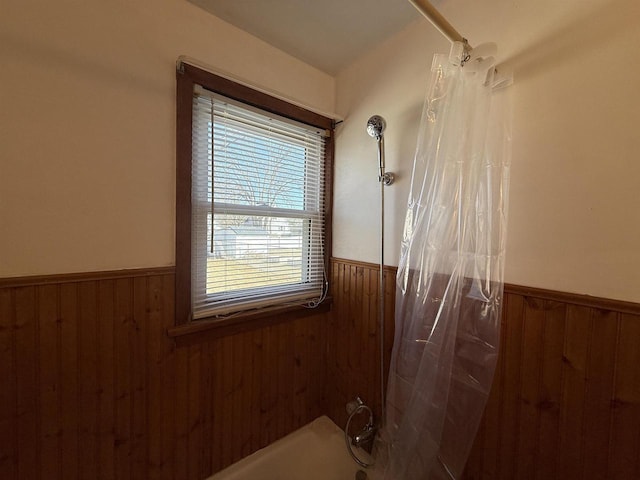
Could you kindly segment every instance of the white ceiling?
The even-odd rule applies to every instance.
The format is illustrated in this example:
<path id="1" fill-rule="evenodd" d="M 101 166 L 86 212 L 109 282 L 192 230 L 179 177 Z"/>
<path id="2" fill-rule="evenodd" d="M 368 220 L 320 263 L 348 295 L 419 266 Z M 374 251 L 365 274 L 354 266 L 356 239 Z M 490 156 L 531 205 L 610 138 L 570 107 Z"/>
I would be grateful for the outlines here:
<path id="1" fill-rule="evenodd" d="M 279 49 L 333 76 L 361 55 L 403 28 L 420 15 L 407 0 L 188 0 L 216 16 L 261 39 Z"/>

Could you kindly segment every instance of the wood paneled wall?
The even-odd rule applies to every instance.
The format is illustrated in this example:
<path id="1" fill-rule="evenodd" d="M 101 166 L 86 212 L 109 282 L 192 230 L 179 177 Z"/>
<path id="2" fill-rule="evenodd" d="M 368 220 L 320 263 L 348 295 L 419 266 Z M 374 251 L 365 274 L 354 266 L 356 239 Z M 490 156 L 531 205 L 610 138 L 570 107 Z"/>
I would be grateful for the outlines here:
<path id="1" fill-rule="evenodd" d="M 630 480 L 640 478 L 640 305 L 506 285 L 503 313 L 501 352 L 491 396 L 465 474 L 466 480 L 567 479 L 609 479 Z M 329 321 L 326 396 L 328 414 L 342 427 L 346 421 L 345 403 L 358 394 L 379 412 L 379 355 L 377 318 L 378 266 L 370 264 L 333 259 L 333 310 Z M 385 342 L 388 362 L 392 339 L 395 278 L 389 270 L 386 281 L 387 304 Z"/>
<path id="2" fill-rule="evenodd" d="M 3 280 L 0 286 L 0 476 L 4 479 L 201 479 L 321 415 L 324 372 L 325 319 L 322 313 L 190 346 L 178 347 L 165 333 L 174 323 L 173 268 L 99 275 L 62 276 L 14 282 Z"/>
<path id="3" fill-rule="evenodd" d="M 640 306 L 570 295 L 551 295 L 547 292 L 506 286 L 501 353 L 492 392 L 467 469 L 467 479 L 613 479 L 628 480 L 640 478 L 640 310 Z"/>
<path id="4" fill-rule="evenodd" d="M 173 324 L 173 269 L 55 277 L 18 281 L 0 280 L 0 479 L 91 479 L 152 478 L 201 479 L 323 414 L 329 414 L 340 427 L 346 422 L 345 403 L 358 394 L 379 412 L 379 368 L 378 273 L 376 265 L 334 259 L 332 263 L 332 312 L 295 319 L 209 341 L 178 347 L 165 333 Z M 494 388 L 467 467 L 466 479 L 640 479 L 640 306 L 507 286 L 503 314 L 502 347 Z M 394 271 L 386 271 L 385 356 L 388 361 L 393 334 Z"/>
<path id="5" fill-rule="evenodd" d="M 343 429 L 347 419 L 345 404 L 354 399 L 357 395 L 379 415 L 381 410 L 380 338 L 379 266 L 339 259 L 332 259 L 332 293 L 333 301 L 331 313 L 328 320 L 327 341 L 327 381 L 325 385 L 326 411 L 329 417 Z M 393 340 L 393 322 L 395 295 L 395 270 L 389 269 L 384 271 L 385 311 L 385 327 L 384 331 L 385 357 L 385 385 Z"/>

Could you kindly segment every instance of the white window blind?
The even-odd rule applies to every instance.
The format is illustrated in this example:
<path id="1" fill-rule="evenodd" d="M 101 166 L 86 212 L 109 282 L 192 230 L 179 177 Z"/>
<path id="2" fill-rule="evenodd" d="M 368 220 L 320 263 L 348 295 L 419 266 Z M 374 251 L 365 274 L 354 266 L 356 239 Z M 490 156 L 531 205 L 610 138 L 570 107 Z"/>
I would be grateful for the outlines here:
<path id="1" fill-rule="evenodd" d="M 321 297 L 325 283 L 323 242 L 324 234 L 324 130 L 279 117 L 198 88 L 195 93 L 193 108 L 192 223 L 192 302 L 194 318 L 225 314 L 276 304 L 300 303 Z"/>

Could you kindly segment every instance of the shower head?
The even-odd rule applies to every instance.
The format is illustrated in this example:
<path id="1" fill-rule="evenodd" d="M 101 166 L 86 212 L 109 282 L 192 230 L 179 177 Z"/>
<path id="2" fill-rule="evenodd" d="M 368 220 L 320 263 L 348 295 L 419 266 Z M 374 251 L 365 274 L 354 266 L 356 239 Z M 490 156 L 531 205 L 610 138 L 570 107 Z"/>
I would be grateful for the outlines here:
<path id="1" fill-rule="evenodd" d="M 379 172 L 379 180 L 384 185 L 391 185 L 394 180 L 394 174 L 385 171 L 384 144 L 383 133 L 386 127 L 386 122 L 382 116 L 375 115 L 370 117 L 367 123 L 367 133 L 372 137 L 376 139 L 378 148 Z"/>
<path id="2" fill-rule="evenodd" d="M 373 115 L 375 116 L 370 117 L 367 123 L 367 132 L 369 135 L 377 140 L 380 140 L 386 127 L 385 119 L 378 115 Z"/>

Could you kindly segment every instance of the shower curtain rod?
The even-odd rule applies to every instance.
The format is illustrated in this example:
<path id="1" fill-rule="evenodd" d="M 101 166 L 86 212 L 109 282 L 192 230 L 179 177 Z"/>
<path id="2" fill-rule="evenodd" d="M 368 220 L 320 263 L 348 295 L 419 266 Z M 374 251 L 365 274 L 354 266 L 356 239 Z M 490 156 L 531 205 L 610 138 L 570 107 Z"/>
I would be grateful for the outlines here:
<path id="1" fill-rule="evenodd" d="M 408 0 L 412 5 L 433 24 L 435 28 L 441 32 L 450 42 L 461 42 L 467 45 L 470 51 L 471 47 L 468 42 L 446 19 L 428 0 Z"/>

